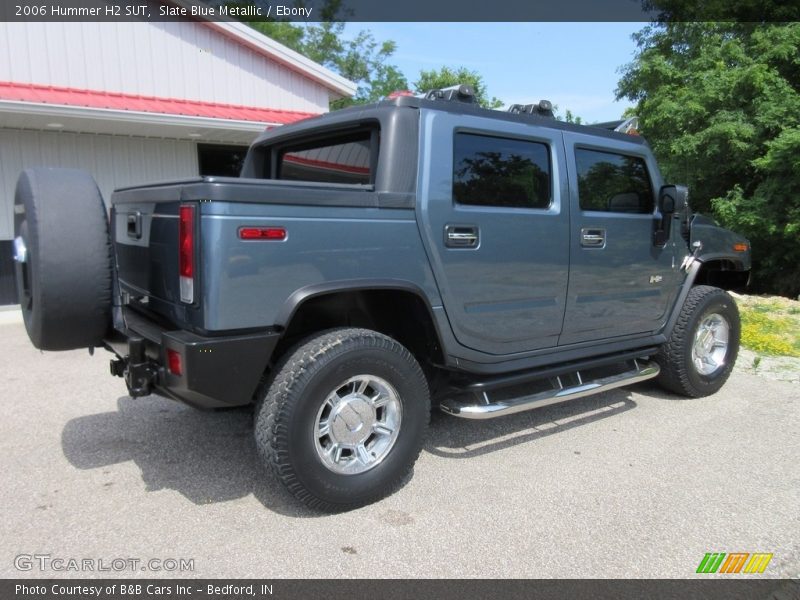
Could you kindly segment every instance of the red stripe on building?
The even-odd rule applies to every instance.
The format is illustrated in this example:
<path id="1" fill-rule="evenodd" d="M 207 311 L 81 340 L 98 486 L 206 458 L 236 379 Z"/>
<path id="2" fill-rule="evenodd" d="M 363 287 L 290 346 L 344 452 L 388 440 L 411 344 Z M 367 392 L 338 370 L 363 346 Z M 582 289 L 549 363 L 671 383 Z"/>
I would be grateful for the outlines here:
<path id="1" fill-rule="evenodd" d="M 14 101 L 53 105 L 60 105 L 151 113 L 267 123 L 287 124 L 317 115 L 313 113 L 253 107 L 200 101 L 137 95 L 53 86 L 7 82 L 0 82 L 0 100 Z"/>

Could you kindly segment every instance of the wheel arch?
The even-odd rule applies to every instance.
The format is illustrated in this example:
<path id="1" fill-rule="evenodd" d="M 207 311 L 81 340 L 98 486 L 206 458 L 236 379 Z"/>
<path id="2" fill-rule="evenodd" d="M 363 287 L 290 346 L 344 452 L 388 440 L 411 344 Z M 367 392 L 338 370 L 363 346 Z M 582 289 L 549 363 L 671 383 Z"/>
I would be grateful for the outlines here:
<path id="1" fill-rule="evenodd" d="M 702 256 L 694 261 L 687 267 L 687 273 L 669 317 L 661 333 L 668 339 L 679 317 L 681 308 L 692 288 L 699 285 L 708 285 L 728 291 L 745 289 L 749 282 L 750 272 L 746 265 L 734 256 L 718 254 Z"/>
<path id="2" fill-rule="evenodd" d="M 427 363 L 442 364 L 444 360 L 442 337 L 431 305 L 424 291 L 417 285 L 409 281 L 390 279 L 364 279 L 360 280 L 342 280 L 308 286 L 298 289 L 287 299 L 276 318 L 276 325 L 282 328 L 282 337 L 275 351 L 276 359 L 300 339 L 317 331 L 344 326 L 365 327 L 392 337 L 408 348 L 421 364 Z"/>
<path id="3" fill-rule="evenodd" d="M 707 285 L 720 288 L 727 291 L 744 291 L 748 285 L 750 272 L 738 258 L 720 255 L 700 259 L 700 266 L 691 285 Z"/>

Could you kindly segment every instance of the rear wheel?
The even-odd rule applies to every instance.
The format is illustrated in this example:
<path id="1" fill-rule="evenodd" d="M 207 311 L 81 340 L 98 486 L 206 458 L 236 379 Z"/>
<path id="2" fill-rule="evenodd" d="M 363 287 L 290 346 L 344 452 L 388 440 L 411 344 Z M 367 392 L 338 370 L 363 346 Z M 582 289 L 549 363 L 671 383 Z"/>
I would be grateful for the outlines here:
<path id="1" fill-rule="evenodd" d="M 83 171 L 71 169 L 36 168 L 23 171 L 18 180 L 15 195 L 15 236 L 14 245 L 18 296 L 27 332 L 34 346 L 43 350 L 66 350 L 99 345 L 109 327 L 111 304 L 111 251 L 107 216 L 102 197 L 91 175 Z"/>
<path id="2" fill-rule="evenodd" d="M 737 307 L 730 295 L 720 289 L 708 286 L 697 286 L 690 291 L 685 301 L 676 324 L 667 343 L 661 349 L 656 359 L 662 369 L 658 379 L 661 385 L 670 391 L 689 397 L 700 397 L 712 394 L 719 390 L 728 379 L 738 354 L 741 326 Z"/>
<path id="3" fill-rule="evenodd" d="M 377 332 L 363 329 L 338 329 L 315 336 L 294 349 L 277 369 L 275 377 L 259 402 L 255 418 L 255 437 L 259 454 L 289 491 L 309 506 L 329 512 L 347 510 L 373 502 L 393 492 L 409 474 L 421 449 L 429 418 L 430 404 L 427 382 L 418 363 L 407 349 L 394 340 Z"/>

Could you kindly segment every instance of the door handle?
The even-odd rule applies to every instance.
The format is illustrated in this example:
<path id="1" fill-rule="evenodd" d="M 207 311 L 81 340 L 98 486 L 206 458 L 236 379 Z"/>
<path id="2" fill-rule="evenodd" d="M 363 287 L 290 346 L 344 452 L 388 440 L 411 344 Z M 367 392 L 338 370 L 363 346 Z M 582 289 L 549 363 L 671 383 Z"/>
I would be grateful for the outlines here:
<path id="1" fill-rule="evenodd" d="M 479 240 L 479 231 L 477 226 L 471 225 L 445 225 L 445 246 L 455 248 L 477 248 Z"/>
<path id="2" fill-rule="evenodd" d="M 581 228 L 581 246 L 587 248 L 601 248 L 605 247 L 606 239 L 606 233 L 605 229 L 599 228 Z"/>
<path id="3" fill-rule="evenodd" d="M 136 211 L 132 213 L 127 214 L 127 233 L 129 237 L 136 239 L 141 239 L 142 235 L 142 215 L 140 211 Z"/>

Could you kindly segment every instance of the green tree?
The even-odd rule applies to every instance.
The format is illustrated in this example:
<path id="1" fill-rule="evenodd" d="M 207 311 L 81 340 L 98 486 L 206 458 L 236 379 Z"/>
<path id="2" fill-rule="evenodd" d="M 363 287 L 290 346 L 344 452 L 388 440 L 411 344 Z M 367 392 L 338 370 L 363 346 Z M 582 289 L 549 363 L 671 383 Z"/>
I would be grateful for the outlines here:
<path id="1" fill-rule="evenodd" d="M 664 20 L 647 27 L 633 36 L 639 49 L 633 62 L 622 69 L 616 97 L 635 101 L 641 131 L 653 147 L 668 181 L 689 184 L 693 209 L 713 214 L 725 225 L 749 237 L 754 247 L 753 290 L 796 296 L 800 293 L 800 92 L 800 23 L 676 22 L 674 9 L 689 10 L 682 0 L 659 2 Z"/>
<path id="2" fill-rule="evenodd" d="M 503 105 L 503 102 L 494 97 L 489 98 L 486 86 L 481 75 L 475 71 L 462 67 L 455 69 L 445 66 L 438 70 L 422 70 L 417 81 L 413 83 L 416 93 L 423 93 L 433 89 L 439 89 L 460 84 L 468 84 L 473 87 L 478 104 L 485 108 L 496 109 Z"/>
<path id="3" fill-rule="evenodd" d="M 584 124 L 582 117 L 573 114 L 570 109 L 566 109 L 565 113 L 563 117 L 558 113 L 558 106 L 556 105 L 554 109 L 555 116 L 557 120 L 579 125 Z"/>
<path id="4" fill-rule="evenodd" d="M 336 100 L 330 105 L 333 110 L 351 105 L 373 102 L 395 90 L 403 90 L 409 87 L 408 81 L 399 69 L 389 62 L 396 49 L 396 43 L 390 40 L 378 42 L 370 32 L 362 30 L 350 39 L 344 37 L 345 24 L 342 20 L 342 0 L 329 0 L 322 6 L 320 23 L 309 25 L 300 25 L 287 21 L 274 20 L 247 22 L 251 27 L 318 63 L 324 65 L 347 79 L 356 83 L 358 87 L 355 97 Z"/>

